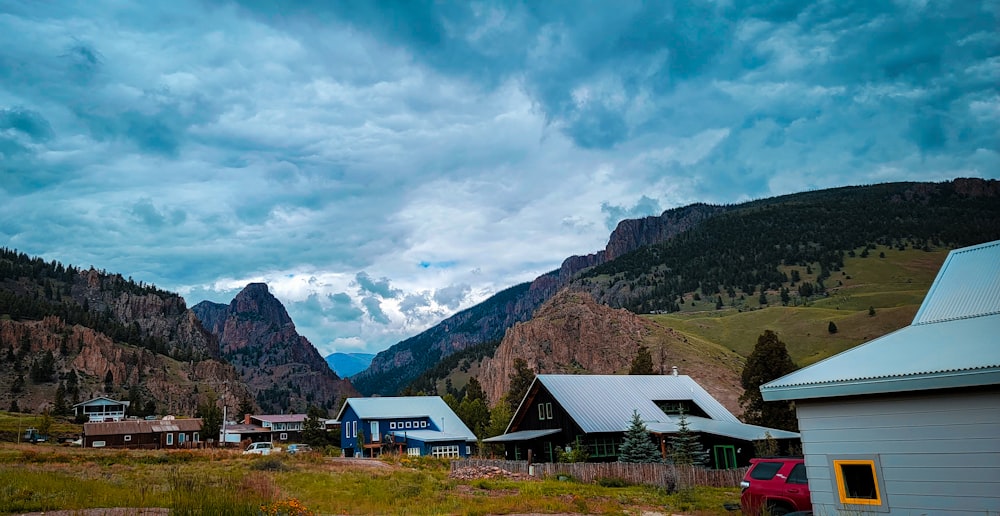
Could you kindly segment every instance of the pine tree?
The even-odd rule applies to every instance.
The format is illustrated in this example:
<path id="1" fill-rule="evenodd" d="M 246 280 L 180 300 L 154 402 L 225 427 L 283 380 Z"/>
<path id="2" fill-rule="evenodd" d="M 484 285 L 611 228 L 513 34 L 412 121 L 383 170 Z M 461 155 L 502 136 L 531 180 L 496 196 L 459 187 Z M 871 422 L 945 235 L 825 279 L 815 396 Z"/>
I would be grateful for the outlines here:
<path id="1" fill-rule="evenodd" d="M 323 410 L 311 404 L 307 410 L 307 417 L 303 424 L 302 438 L 304 442 L 312 446 L 319 447 L 325 446 L 330 443 L 329 438 L 329 434 L 326 430 L 325 420 L 327 416 Z"/>
<path id="2" fill-rule="evenodd" d="M 767 330 L 759 336 L 753 351 L 747 359 L 741 378 L 741 383 L 744 391 L 739 400 L 744 409 L 744 419 L 746 423 L 793 431 L 797 431 L 798 426 L 794 409 L 788 401 L 764 402 L 759 389 L 764 384 L 799 369 L 791 359 L 784 344 L 772 330 Z"/>
<path id="3" fill-rule="evenodd" d="M 637 411 L 634 410 L 631 424 L 629 428 L 625 433 L 622 444 L 619 449 L 619 462 L 634 463 L 653 463 L 662 461 L 661 454 L 652 440 L 645 425 L 641 419 Z"/>
<path id="4" fill-rule="evenodd" d="M 670 439 L 671 453 L 671 460 L 676 465 L 696 465 L 701 466 L 708 463 L 709 453 L 705 450 L 696 433 L 691 431 L 689 425 L 686 415 L 682 410 L 678 417 L 677 425 L 678 429 L 676 433 L 672 435 Z"/>
<path id="5" fill-rule="evenodd" d="M 60 382 L 56 391 L 53 406 L 53 413 L 58 416 L 63 416 L 67 415 L 69 411 L 66 402 L 66 390 L 64 384 Z"/>
<path id="6" fill-rule="evenodd" d="M 481 400 L 486 400 L 486 396 L 480 382 L 474 376 L 470 378 L 465 390 L 465 399 L 470 401 Z"/>
<path id="7" fill-rule="evenodd" d="M 514 360 L 514 371 L 510 373 L 509 378 L 510 382 L 508 391 L 506 396 L 512 412 L 516 411 L 518 406 L 526 394 L 535 377 L 535 373 L 529 368 L 526 361 L 520 358 Z"/>
<path id="8" fill-rule="evenodd" d="M 630 375 L 650 375 L 654 374 L 653 363 L 650 351 L 646 346 L 639 346 L 638 351 L 631 364 L 629 372 Z"/>
<path id="9" fill-rule="evenodd" d="M 204 402 L 198 405 L 195 417 L 202 417 L 202 433 L 206 438 L 217 439 L 220 434 L 222 422 L 222 412 L 217 403 L 217 400 L 214 395 L 208 395 Z"/>

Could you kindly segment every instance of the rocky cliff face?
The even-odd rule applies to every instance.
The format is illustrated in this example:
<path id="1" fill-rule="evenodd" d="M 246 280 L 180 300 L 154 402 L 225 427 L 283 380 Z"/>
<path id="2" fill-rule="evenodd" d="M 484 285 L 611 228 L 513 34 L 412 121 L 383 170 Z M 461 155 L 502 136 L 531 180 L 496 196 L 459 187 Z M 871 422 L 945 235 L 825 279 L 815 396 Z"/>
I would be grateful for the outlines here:
<path id="1" fill-rule="evenodd" d="M 11 347 L 12 356 L 5 357 L 15 372 L 4 375 L 13 378 L 30 368 L 32 362 L 51 352 L 54 361 L 53 374 L 44 381 L 30 381 L 30 387 L 16 394 L 6 387 L 0 394 L 0 401 L 6 409 L 15 398 L 21 410 L 38 413 L 46 409 L 53 409 L 58 387 L 71 372 L 77 378 L 78 386 L 76 392 L 66 393 L 66 405 L 100 396 L 107 396 L 117 399 L 129 399 L 130 394 L 137 394 L 132 403 L 154 401 L 157 413 L 166 414 L 193 415 L 206 394 L 212 393 L 218 398 L 226 397 L 231 400 L 249 399 L 249 393 L 231 366 L 214 359 L 179 362 L 147 349 L 114 343 L 107 335 L 80 325 L 67 325 L 59 317 L 49 316 L 40 321 L 20 321 L 0 320 L 0 343 L 17 343 L 16 351 Z"/>
<path id="2" fill-rule="evenodd" d="M 219 339 L 221 356 L 236 367 L 241 377 L 249 386 L 262 410 L 273 413 L 292 411 L 304 412 L 310 404 L 334 411 L 343 398 L 358 395 L 349 381 L 339 378 L 330 368 L 312 344 L 298 333 L 284 306 L 270 293 L 266 284 L 254 283 L 243 289 L 228 306 L 203 301 L 192 308 L 201 320 Z"/>
<path id="3" fill-rule="evenodd" d="M 480 382 L 491 403 L 496 403 L 509 389 L 509 374 L 516 359 L 523 359 L 535 373 L 580 374 L 626 374 L 640 347 L 645 346 L 650 349 L 656 369 L 668 374 L 673 366 L 696 380 L 731 411 L 737 414 L 742 413 L 737 400 L 742 391 L 738 372 L 742 369 L 742 359 L 733 353 L 714 346 L 690 342 L 682 335 L 622 309 L 613 309 L 596 303 L 587 293 L 564 290 L 545 303 L 530 321 L 516 324 L 508 330 L 493 358 L 484 361 Z"/>
<path id="4" fill-rule="evenodd" d="M 77 275 L 71 290 L 72 297 L 81 304 L 86 303 L 93 312 L 110 312 L 119 321 L 128 326 L 134 326 L 143 337 L 155 337 L 164 341 L 163 353 L 177 358 L 198 360 L 206 358 L 220 358 L 217 340 L 203 327 L 194 313 L 187 309 L 184 299 L 176 294 L 160 291 L 154 293 L 147 290 L 133 288 L 135 284 L 124 280 L 120 275 L 108 275 L 92 268 Z"/>
<path id="5" fill-rule="evenodd" d="M 527 285 L 517 286 L 500 293 L 477 306 L 455 315 L 423 333 L 400 343 L 378 354 L 368 369 L 354 377 L 354 384 L 364 394 L 395 395 L 411 381 L 444 357 L 471 346 L 500 339 L 506 330 L 516 323 L 530 319 L 538 307 L 571 281 L 580 271 L 616 258 L 644 246 L 670 238 L 729 208 L 700 204 L 665 211 L 662 215 L 622 221 L 611 235 L 605 249 L 595 253 L 567 258 L 558 270 L 542 275 Z"/>

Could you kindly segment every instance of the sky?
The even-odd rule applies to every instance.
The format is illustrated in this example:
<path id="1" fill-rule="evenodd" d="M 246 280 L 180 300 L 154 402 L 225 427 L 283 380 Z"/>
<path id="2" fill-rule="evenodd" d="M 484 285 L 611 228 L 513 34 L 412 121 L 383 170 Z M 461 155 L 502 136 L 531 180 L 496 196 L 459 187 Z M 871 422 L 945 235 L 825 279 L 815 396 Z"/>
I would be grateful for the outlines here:
<path id="1" fill-rule="evenodd" d="M 450 2 L 345 0 L 341 1 L 0 1 L 0 245 L 66 264 L 103 269 L 182 294 L 190 307 L 203 300 L 227 303 L 249 282 L 266 282 L 319 352 L 378 352 L 506 288 L 557 268 L 566 257 L 602 250 L 617 222 L 697 202 L 722 204 L 828 187 L 899 181 L 942 181 L 960 177 L 1000 178 L 1000 1 L 764 0 Z"/>

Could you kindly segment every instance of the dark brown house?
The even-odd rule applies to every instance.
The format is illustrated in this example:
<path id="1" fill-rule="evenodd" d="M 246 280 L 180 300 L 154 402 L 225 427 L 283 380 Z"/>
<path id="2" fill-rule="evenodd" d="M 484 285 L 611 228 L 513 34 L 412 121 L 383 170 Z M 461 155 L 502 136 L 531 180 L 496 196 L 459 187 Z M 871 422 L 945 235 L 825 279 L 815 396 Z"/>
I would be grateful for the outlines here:
<path id="1" fill-rule="evenodd" d="M 90 448 L 113 448 L 168 449 L 190 448 L 200 446 L 202 421 L 200 418 L 192 419 L 129 420 L 110 422 L 96 422 L 84 424 L 83 446 Z"/>

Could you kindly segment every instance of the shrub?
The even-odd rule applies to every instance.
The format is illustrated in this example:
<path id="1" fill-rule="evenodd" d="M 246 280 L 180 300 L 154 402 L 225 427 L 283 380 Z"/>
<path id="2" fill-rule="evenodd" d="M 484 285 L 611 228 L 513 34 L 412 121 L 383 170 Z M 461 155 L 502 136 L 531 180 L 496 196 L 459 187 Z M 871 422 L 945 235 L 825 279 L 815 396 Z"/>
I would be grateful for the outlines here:
<path id="1" fill-rule="evenodd" d="M 615 488 L 619 488 L 628 487 L 628 483 L 624 480 L 620 478 L 607 477 L 597 478 L 597 484 L 603 487 Z"/>

